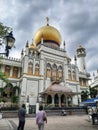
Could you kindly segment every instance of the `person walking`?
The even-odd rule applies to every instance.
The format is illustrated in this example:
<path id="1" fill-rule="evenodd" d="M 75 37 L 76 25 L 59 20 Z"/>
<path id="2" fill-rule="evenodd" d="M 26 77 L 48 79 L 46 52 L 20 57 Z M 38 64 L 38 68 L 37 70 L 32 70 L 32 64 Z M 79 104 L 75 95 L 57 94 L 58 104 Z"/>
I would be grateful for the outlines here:
<path id="1" fill-rule="evenodd" d="M 92 119 L 93 110 L 92 107 L 89 107 L 88 109 L 88 113 L 89 121 L 93 120 Z"/>
<path id="2" fill-rule="evenodd" d="M 43 108 L 42 104 L 39 108 L 39 110 L 36 115 L 36 123 L 38 126 L 38 130 L 44 130 L 44 122 L 48 123 L 47 122 L 47 117 L 46 113 L 43 109 Z"/>
<path id="3" fill-rule="evenodd" d="M 25 104 L 22 104 L 22 107 L 19 109 L 18 114 L 19 122 L 17 130 L 24 130 L 25 121 L 25 117 L 26 113 Z"/>

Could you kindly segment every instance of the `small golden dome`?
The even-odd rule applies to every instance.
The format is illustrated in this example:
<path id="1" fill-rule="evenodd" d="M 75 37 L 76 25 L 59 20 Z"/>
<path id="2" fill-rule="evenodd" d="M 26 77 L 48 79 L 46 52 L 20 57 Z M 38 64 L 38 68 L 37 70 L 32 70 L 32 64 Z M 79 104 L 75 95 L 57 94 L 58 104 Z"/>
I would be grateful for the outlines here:
<path id="1" fill-rule="evenodd" d="M 48 23 L 47 25 L 40 28 L 35 35 L 34 40 L 34 42 L 36 46 L 40 43 L 42 38 L 43 38 L 43 41 L 52 41 L 56 43 L 60 46 L 61 42 L 61 36 L 58 30 L 52 26 L 51 27 Z"/>
<path id="2" fill-rule="evenodd" d="M 30 51 L 32 49 L 35 49 L 35 45 L 33 44 L 32 43 L 29 47 Z"/>

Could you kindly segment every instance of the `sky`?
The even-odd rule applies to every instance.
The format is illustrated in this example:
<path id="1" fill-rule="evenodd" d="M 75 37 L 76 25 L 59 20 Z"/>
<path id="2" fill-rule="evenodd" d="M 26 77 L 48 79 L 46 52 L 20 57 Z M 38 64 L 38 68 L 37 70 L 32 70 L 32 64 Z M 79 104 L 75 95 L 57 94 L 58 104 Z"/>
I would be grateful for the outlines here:
<path id="1" fill-rule="evenodd" d="M 15 43 L 15 47 L 17 48 L 12 48 L 11 52 L 10 50 L 10 55 L 11 57 L 20 58 L 21 54 L 20 54 L 22 49 L 24 49 L 27 41 L 28 39 L 29 44 L 31 44 L 35 34 L 37 30 L 41 27 L 46 25 L 46 17 L 49 17 L 49 24 L 52 26 L 56 27 L 59 31 L 62 37 L 62 41 L 61 48 L 63 47 L 63 43 L 65 40 L 66 46 L 66 50 L 71 59 L 73 59 L 76 54 L 76 50 L 79 45 L 81 44 L 86 50 L 86 56 L 85 60 L 87 68 L 87 71 L 91 73 L 91 75 L 95 72 L 95 76 L 98 69 L 98 17 L 98 0 L 0 0 L 0 22 L 7 26 L 12 28 L 13 30 L 13 34 L 16 40 Z"/>

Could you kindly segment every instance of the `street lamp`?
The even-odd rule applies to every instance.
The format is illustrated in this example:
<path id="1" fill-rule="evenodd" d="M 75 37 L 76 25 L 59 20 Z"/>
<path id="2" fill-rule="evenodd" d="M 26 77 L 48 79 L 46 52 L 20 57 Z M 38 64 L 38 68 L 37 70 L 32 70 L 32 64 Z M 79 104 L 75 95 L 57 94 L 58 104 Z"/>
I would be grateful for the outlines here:
<path id="1" fill-rule="evenodd" d="M 5 54 L 8 58 L 9 54 L 9 50 L 14 46 L 15 38 L 13 36 L 12 31 L 9 33 L 7 33 L 9 34 L 4 37 L 5 49 L 5 53 L 0 53 L 1 54 Z M 0 43 L 1 46 L 3 44 L 1 43 Z"/>

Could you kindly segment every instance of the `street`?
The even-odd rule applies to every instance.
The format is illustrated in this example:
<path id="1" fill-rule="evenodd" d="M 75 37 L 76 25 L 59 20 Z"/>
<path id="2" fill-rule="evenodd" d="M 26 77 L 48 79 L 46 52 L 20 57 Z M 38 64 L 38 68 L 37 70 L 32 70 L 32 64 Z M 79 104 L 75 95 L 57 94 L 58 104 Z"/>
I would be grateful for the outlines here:
<path id="1" fill-rule="evenodd" d="M 48 122 L 49 123 L 45 124 L 45 130 L 98 130 L 98 124 L 94 125 L 93 126 L 91 122 L 89 122 L 88 117 L 87 115 L 71 115 L 69 116 L 49 116 L 48 118 Z M 23 130 L 38 130 L 37 126 L 35 122 L 35 117 L 31 117 L 33 118 L 26 118 L 25 129 Z M 11 124 L 14 129 L 15 130 L 16 130 L 18 123 L 18 119 L 16 118 L 9 118 L 8 120 Z"/>

